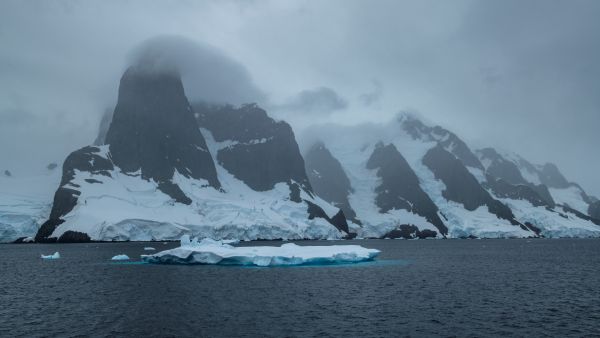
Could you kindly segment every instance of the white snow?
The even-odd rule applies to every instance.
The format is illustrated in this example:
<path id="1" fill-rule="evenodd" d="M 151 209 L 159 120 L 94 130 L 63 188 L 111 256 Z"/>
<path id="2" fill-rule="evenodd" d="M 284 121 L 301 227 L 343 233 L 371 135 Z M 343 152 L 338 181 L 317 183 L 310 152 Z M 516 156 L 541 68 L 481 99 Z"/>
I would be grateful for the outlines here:
<path id="1" fill-rule="evenodd" d="M 144 247 L 144 250 L 147 251 L 152 251 L 157 250 L 153 247 Z"/>
<path id="2" fill-rule="evenodd" d="M 55 252 L 54 254 L 48 255 L 41 255 L 41 258 L 44 259 L 48 260 L 59 259 L 60 257 L 60 256 L 59 252 Z"/>
<path id="3" fill-rule="evenodd" d="M 215 142 L 210 131 L 202 130 L 215 163 L 222 191 L 211 188 L 205 180 L 190 179 L 176 172 L 172 179 L 192 201 L 191 205 L 176 203 L 167 195 L 161 192 L 154 181 L 147 181 L 136 175 L 122 173 L 118 169 L 110 172 L 112 177 L 77 171 L 72 182 L 81 186 L 78 203 L 70 213 L 64 216 L 64 221 L 51 235 L 57 237 L 69 230 L 85 232 L 94 240 L 118 241 L 127 240 L 138 241 L 171 240 L 180 238 L 183 234 L 220 239 L 251 240 L 258 239 L 339 239 L 345 235 L 324 219 L 320 218 L 308 219 L 307 204 L 289 201 L 290 189 L 286 183 L 278 183 L 272 190 L 259 192 L 253 190 L 218 164 L 216 157 L 218 149 L 228 146 L 231 142 Z M 300 198 L 315 202 L 332 218 L 339 210 L 317 197 L 312 197 L 302 190 Z M 89 177 L 102 182 L 93 184 L 86 182 Z M 102 155 L 108 157 L 108 152 Z"/>
<path id="4" fill-rule="evenodd" d="M 524 223 L 528 222 L 541 229 L 541 235 L 548 238 L 573 237 L 600 237 L 600 226 L 580 218 L 571 213 L 563 212 L 561 208 L 557 208 L 553 211 L 548 210 L 544 207 L 534 207 L 530 202 L 523 200 L 501 199 L 501 201 L 509 206 L 513 211 L 517 219 Z"/>
<path id="5" fill-rule="evenodd" d="M 587 215 L 588 213 L 589 204 L 583 200 L 582 193 L 581 189 L 576 186 L 570 186 L 570 187 L 563 189 L 550 188 L 549 190 L 552 197 L 557 204 L 561 204 L 569 206 L 569 207 Z"/>
<path id="6" fill-rule="evenodd" d="M 124 254 L 121 254 L 114 256 L 110 259 L 114 261 L 120 261 L 127 260 L 131 259 L 126 255 Z"/>
<path id="7" fill-rule="evenodd" d="M 429 149 L 437 144 L 433 141 L 415 140 L 405 132 L 398 121 L 384 124 L 365 124 L 351 127 L 327 125 L 321 129 L 315 127 L 303 136 L 317 140 L 321 140 L 346 171 L 354 191 L 349 197 L 350 204 L 363 224 L 362 227 L 351 229 L 358 233 L 358 237 L 379 237 L 401 224 L 415 224 L 420 230 L 428 229 L 440 232 L 422 217 L 404 210 L 393 210 L 384 214 L 380 213 L 375 203 L 375 189 L 380 183 L 375 170 L 366 170 L 366 164 L 376 145 L 380 141 L 386 144 L 393 143 L 419 178 L 421 187 L 439 208 L 441 218 L 449 229 L 449 237 L 461 237 L 471 235 L 489 238 L 518 237 L 529 237 L 531 233 L 511 224 L 509 221 L 498 218 L 484 207 L 471 211 L 466 210 L 462 204 L 446 200 L 441 193 L 446 188 L 443 182 L 437 180 L 432 172 L 422 163 L 422 159 Z M 483 180 L 483 173 L 479 169 L 467 168 L 479 180 Z"/>
<path id="8" fill-rule="evenodd" d="M 541 179 L 540 181 L 539 173 L 535 171 L 531 171 L 528 167 L 524 165 L 525 160 L 519 155 L 513 152 L 508 151 L 503 149 L 497 148 L 496 150 L 500 156 L 502 156 L 505 160 L 513 162 L 518 168 L 523 178 L 528 182 L 537 185 L 541 184 Z"/>
<path id="9" fill-rule="evenodd" d="M 50 213 L 53 196 L 59 185 L 61 174 L 60 167 L 50 171 L 43 169 L 37 174 L 30 174 L 23 176 L 18 172 L 14 172 L 12 177 L 0 176 L 0 242 L 11 242 L 21 237 L 31 237 L 35 235 L 39 227 L 48 217 Z"/>
<path id="10" fill-rule="evenodd" d="M 209 264 L 232 265 L 279 266 L 314 264 L 324 264 L 355 263 L 374 259 L 381 251 L 374 249 L 369 249 L 356 245 L 308 246 L 301 246 L 291 243 L 284 244 L 278 247 L 269 246 L 235 247 L 210 239 L 205 239 L 199 242 L 195 239 L 190 241 L 189 236 L 182 236 L 180 247 L 150 255 L 142 255 L 142 260 L 149 263 L 176 264 Z"/>

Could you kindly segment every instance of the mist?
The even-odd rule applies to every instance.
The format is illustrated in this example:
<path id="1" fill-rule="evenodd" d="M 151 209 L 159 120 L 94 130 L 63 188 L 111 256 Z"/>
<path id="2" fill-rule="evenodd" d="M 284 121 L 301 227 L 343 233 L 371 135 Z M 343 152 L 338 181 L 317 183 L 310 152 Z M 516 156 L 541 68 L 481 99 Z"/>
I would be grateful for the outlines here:
<path id="1" fill-rule="evenodd" d="M 54 1 L 1 1 L 0 12 L 0 169 L 10 169 L 15 175 L 44 168 L 50 162 L 61 163 L 70 151 L 94 142 L 103 113 L 116 102 L 119 79 L 126 67 L 140 62 L 157 67 L 168 67 L 180 72 L 189 99 L 231 103 L 258 102 L 275 117 L 291 122 L 299 135 L 311 125 L 329 123 L 350 125 L 388 122 L 400 111 L 411 110 L 456 133 L 473 147 L 492 146 L 516 152 L 536 163 L 555 162 L 570 181 L 578 182 L 591 194 L 600 196 L 599 163 L 596 148 L 600 141 L 600 64 L 600 2 L 594 1 L 427 1 L 378 1 L 376 6 L 366 1 L 264 1 L 258 2 L 224 1 L 187 2 L 183 1 Z"/>

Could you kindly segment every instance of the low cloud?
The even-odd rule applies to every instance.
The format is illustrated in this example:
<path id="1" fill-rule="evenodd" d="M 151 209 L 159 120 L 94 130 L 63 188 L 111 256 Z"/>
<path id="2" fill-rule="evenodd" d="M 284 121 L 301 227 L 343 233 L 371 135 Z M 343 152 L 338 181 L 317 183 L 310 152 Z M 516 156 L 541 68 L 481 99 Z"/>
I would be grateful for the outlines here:
<path id="1" fill-rule="evenodd" d="M 366 106 L 371 106 L 374 104 L 379 102 L 381 97 L 383 93 L 383 85 L 377 80 L 373 80 L 372 82 L 373 86 L 373 90 L 372 90 L 359 96 L 360 101 Z"/>
<path id="2" fill-rule="evenodd" d="M 129 56 L 130 64 L 143 68 L 149 71 L 161 71 L 176 72 L 181 75 L 186 93 L 190 101 L 205 101 L 215 103 L 223 103 L 238 104 L 255 102 L 260 103 L 265 102 L 265 95 L 254 83 L 248 71 L 243 65 L 227 55 L 217 48 L 191 39 L 179 36 L 160 36 L 143 41 Z"/>
<path id="3" fill-rule="evenodd" d="M 284 104 L 277 107 L 278 109 L 304 115 L 328 115 L 336 111 L 342 110 L 348 108 L 348 103 L 346 99 L 342 97 L 334 90 L 328 87 L 319 87 L 317 88 L 308 90 L 304 90 L 300 92 L 295 96 L 290 99 Z"/>

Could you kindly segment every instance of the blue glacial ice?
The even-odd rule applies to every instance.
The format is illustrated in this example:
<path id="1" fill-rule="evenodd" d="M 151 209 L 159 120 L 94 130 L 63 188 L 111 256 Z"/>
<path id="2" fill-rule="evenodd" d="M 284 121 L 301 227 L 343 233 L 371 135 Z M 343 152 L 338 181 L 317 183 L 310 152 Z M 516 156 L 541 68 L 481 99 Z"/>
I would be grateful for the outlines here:
<path id="1" fill-rule="evenodd" d="M 59 252 L 55 252 L 54 254 L 50 255 L 41 255 L 42 260 L 43 259 L 50 260 L 55 259 L 59 259 L 60 257 L 60 256 Z"/>
<path id="2" fill-rule="evenodd" d="M 131 259 L 126 255 L 124 254 L 121 254 L 114 256 L 110 259 L 114 261 L 120 261 L 127 260 Z"/>
<path id="3" fill-rule="evenodd" d="M 210 239 L 204 239 L 200 242 L 196 239 L 190 240 L 190 236 L 184 235 L 181 239 L 181 247 L 163 251 L 150 255 L 141 255 L 143 262 L 162 264 L 206 264 L 260 266 L 286 266 L 297 265 L 355 263 L 374 259 L 381 251 L 374 249 L 369 249 L 356 245 L 305 246 L 301 246 L 291 243 L 284 244 L 278 247 L 268 246 L 242 247 L 234 247 L 223 242 Z"/>

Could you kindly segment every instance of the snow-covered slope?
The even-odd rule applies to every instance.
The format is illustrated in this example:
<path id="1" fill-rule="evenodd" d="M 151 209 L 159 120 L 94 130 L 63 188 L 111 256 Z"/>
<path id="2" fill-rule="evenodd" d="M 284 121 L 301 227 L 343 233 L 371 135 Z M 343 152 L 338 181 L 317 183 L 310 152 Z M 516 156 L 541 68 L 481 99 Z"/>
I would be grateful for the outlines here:
<path id="1" fill-rule="evenodd" d="M 550 207 L 557 205 L 560 207 L 564 206 L 582 214 L 596 218 L 589 209 L 594 202 L 593 198 L 587 195 L 583 188 L 577 184 L 568 181 L 554 164 L 548 163 L 541 165 L 533 164 L 514 153 L 506 151 L 500 151 L 490 148 L 486 148 L 477 151 L 477 153 L 484 164 L 486 168 L 486 172 L 491 175 L 508 181 L 513 184 L 529 186 L 535 190 L 541 198 L 547 201 Z"/>
<path id="2" fill-rule="evenodd" d="M 50 237 L 60 238 L 68 230 L 86 233 L 92 240 L 132 240 L 136 241 L 159 240 L 177 240 L 184 234 L 221 239 L 300 239 L 305 238 L 328 239 L 340 238 L 345 235 L 322 218 L 309 219 L 305 203 L 298 203 L 290 200 L 290 189 L 286 183 L 278 183 L 273 190 L 262 192 L 254 191 L 234 177 L 219 165 L 216 172 L 222 185 L 222 191 L 210 186 L 207 181 L 187 178 L 177 172 L 172 179 L 192 201 L 189 205 L 177 202 L 160 190 L 156 182 L 143 179 L 139 173 L 127 174 L 117 169 L 110 171 L 109 176 L 79 170 L 68 185 L 77 186 L 81 193 L 73 210 L 61 218 L 65 221 L 55 229 Z M 225 145 L 214 142 L 207 131 L 207 142 L 212 152 Z M 111 157 L 104 145 L 97 153 L 107 159 Z M 313 199 L 301 190 L 301 198 L 310 200 L 321 205 L 326 203 Z M 337 210 L 328 208 L 329 214 L 333 215 Z"/>
<path id="3" fill-rule="evenodd" d="M 428 195 L 438 208 L 438 213 L 448 230 L 448 237 L 527 237 L 534 236 L 557 237 L 577 237 L 600 236 L 600 227 L 596 221 L 578 213 L 587 214 L 578 186 L 571 184 L 565 188 L 559 172 L 552 166 L 535 166 L 516 156 L 508 160 L 504 158 L 498 159 L 511 164 L 490 172 L 491 160 L 485 156 L 476 156 L 463 141 L 454 134 L 439 127 L 429 127 L 411 115 L 401 115 L 389 123 L 346 127 L 331 125 L 313 127 L 302 135 L 304 148 L 308 149 L 317 142 L 321 142 L 341 165 L 349 179 L 351 188 L 348 198 L 350 205 L 363 226 L 356 230 L 360 236 L 371 237 L 383 236 L 401 225 L 414 225 L 420 228 L 440 232 L 433 224 L 414 212 L 414 205 L 383 211 L 376 205 L 377 191 L 381 190 L 382 180 L 374 169 L 369 169 L 367 163 L 378 143 L 393 145 L 406 160 L 418 178 L 420 187 Z M 549 190 L 542 182 L 556 186 Z M 538 179 L 532 182 L 527 179 L 535 175 Z M 507 174 L 499 178 L 492 174 Z M 554 206 L 553 197 L 560 206 Z M 504 179 L 515 178 L 511 183 Z M 574 209 L 564 208 L 562 203 Z M 321 181 L 326 182 L 327 178 L 321 177 Z"/>
<path id="4" fill-rule="evenodd" d="M 460 237 L 472 235 L 480 237 L 524 237 L 533 235 L 531 231 L 526 230 L 494 215 L 484 206 L 469 211 L 460 203 L 448 200 L 442 195 L 446 187 L 442 181 L 435 178 L 434 174 L 422 161 L 426 153 L 438 144 L 438 140 L 409 132 L 403 127 L 405 120 L 415 121 L 412 116 L 402 116 L 388 124 L 370 124 L 348 127 L 330 125 L 311 128 L 303 137 L 308 148 L 312 142 L 321 141 L 341 164 L 350 180 L 353 191 L 349 196 L 350 204 L 363 225 L 358 231 L 359 236 L 370 237 L 382 236 L 403 224 L 415 225 L 421 230 L 433 230 L 440 236 L 439 229 L 423 217 L 406 209 L 392 209 L 382 213 L 376 204 L 376 189 L 381 185 L 381 178 L 377 176 L 377 169 L 368 169 L 367 163 L 378 143 L 392 144 L 406 160 L 418 178 L 420 187 L 431 199 L 439 210 L 438 214 L 448 229 L 448 237 Z"/>
<path id="5" fill-rule="evenodd" d="M 63 176 L 49 218 L 37 233 L 36 241 L 135 240 L 173 240 L 185 235 L 218 239 L 336 239 L 348 236 L 348 226 L 341 212 L 313 194 L 305 174 L 303 161 L 290 126 L 273 120 L 255 104 L 239 108 L 215 106 L 201 114 L 212 122 L 206 124 L 209 129 L 202 129 L 197 125 L 192 108 L 184 94 L 180 79 L 176 74 L 150 73 L 131 68 L 122 76 L 119 99 L 106 139 L 106 145 L 82 148 L 70 154 L 63 165 Z M 265 126 L 278 126 L 279 133 L 271 135 Z M 242 123 L 249 115 L 254 125 Z M 245 135 L 242 131 L 251 131 L 253 135 Z"/>
<path id="6" fill-rule="evenodd" d="M 0 242 L 11 242 L 22 237 L 34 237 L 40 225 L 48 218 L 52 203 L 52 197 L 60 179 L 60 170 L 56 168 L 52 170 L 42 170 L 37 174 L 23 176 L 19 173 L 14 173 L 9 177 L 4 175 L 0 176 Z"/>

